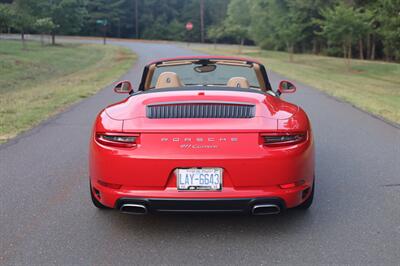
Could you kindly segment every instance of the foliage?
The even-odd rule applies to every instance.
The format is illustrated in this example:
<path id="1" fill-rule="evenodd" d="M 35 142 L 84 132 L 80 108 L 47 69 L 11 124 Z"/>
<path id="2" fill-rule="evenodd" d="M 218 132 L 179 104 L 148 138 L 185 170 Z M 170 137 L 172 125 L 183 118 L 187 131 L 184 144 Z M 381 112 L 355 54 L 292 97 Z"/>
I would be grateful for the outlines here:
<path id="1" fill-rule="evenodd" d="M 232 43 L 254 43 L 263 48 L 289 51 L 291 61 L 294 53 L 314 52 L 350 58 L 357 54 L 362 59 L 384 58 L 388 60 L 400 60 L 400 0 L 204 0 L 204 24 L 207 35 L 206 41 Z M 6 24 L 11 25 L 14 32 L 39 32 L 31 27 L 37 19 L 51 18 L 54 25 L 51 35 L 60 34 L 95 35 L 99 36 L 105 34 L 111 37 L 136 37 L 146 39 L 158 39 L 197 42 L 201 40 L 200 25 L 200 0 L 50 0 L 14 0 L 12 6 L 13 17 L 10 23 L 4 4 L 0 9 L 0 26 L 4 29 Z M 185 29 L 185 24 L 190 21 L 194 26 L 190 32 Z M 107 20 L 107 26 L 102 26 L 95 22 L 99 20 Z M 12 0 L 0 0 L 3 4 Z"/>
<path id="2" fill-rule="evenodd" d="M 49 33 L 53 31 L 56 27 L 56 26 L 53 22 L 51 18 L 47 17 L 48 18 L 41 18 L 36 20 L 34 24 L 34 28 L 40 33 Z"/>
<path id="3" fill-rule="evenodd" d="M 395 59 L 400 60 L 400 0 L 381 0 L 380 3 L 380 12 L 378 12 L 378 19 L 381 25 L 378 31 L 382 37 L 382 41 L 384 45 L 384 51 L 388 57 L 393 56 Z"/>
<path id="4" fill-rule="evenodd" d="M 315 20 L 315 23 L 321 25 L 321 31 L 315 33 L 320 34 L 328 39 L 330 43 L 337 44 L 342 44 L 346 45 L 351 44 L 354 40 L 354 38 L 358 33 L 359 28 L 361 25 L 358 14 L 360 10 L 355 10 L 342 3 L 334 7 L 322 10 L 321 9 L 321 13 L 324 19 Z"/>
<path id="5" fill-rule="evenodd" d="M 40 36 L 42 47 L 44 44 L 44 34 L 54 32 L 58 25 L 55 25 L 52 20 L 53 19 L 46 17 L 48 18 L 41 18 L 36 20 L 33 26 L 35 30 L 39 32 L 42 35 Z"/>
<path id="6" fill-rule="evenodd" d="M 141 38 L 150 39 L 159 39 L 185 41 L 200 41 L 200 23 L 199 0 L 121 0 L 90 0 L 87 6 L 88 16 L 80 33 L 83 35 L 99 35 L 102 33 L 99 28 L 94 22 L 97 18 L 107 18 L 109 21 L 107 32 L 107 36 L 124 37 L 136 37 L 137 35 Z M 211 26 L 219 24 L 225 15 L 227 5 L 230 0 L 205 0 L 204 20 L 206 29 Z M 189 21 L 193 22 L 194 27 L 189 33 L 185 29 L 185 24 Z M 136 2 L 138 9 L 138 16 L 136 19 Z M 136 31 L 136 20 L 138 24 L 138 34 Z"/>
<path id="7" fill-rule="evenodd" d="M 340 44 L 343 48 L 343 56 L 348 59 L 350 59 L 352 54 L 352 46 L 354 42 L 366 34 L 370 26 L 370 21 L 371 19 L 369 13 L 361 12 L 361 9 L 356 9 L 343 3 L 340 3 L 332 8 L 321 10 L 322 19 L 314 21 L 321 26 L 321 31 L 316 33 L 325 37 L 331 44 L 335 45 Z"/>
<path id="8" fill-rule="evenodd" d="M 110 27 L 110 25 L 114 25 L 120 23 L 120 19 L 123 15 L 122 5 L 124 1 L 118 0 L 93 0 L 88 2 L 87 7 L 86 5 L 88 14 L 87 19 L 85 25 L 93 29 L 93 33 L 100 33 L 104 30 L 99 28 L 105 27 L 106 29 Z M 101 25 L 96 22 L 99 20 L 106 20 L 106 25 Z"/>
<path id="9" fill-rule="evenodd" d="M 9 4 L 0 4 L 0 33 L 3 32 L 1 31 L 11 25 L 12 18 L 12 14 L 11 7 Z"/>
<path id="10" fill-rule="evenodd" d="M 83 0 L 54 0 L 50 1 L 44 0 L 37 0 L 37 4 L 36 6 L 38 10 L 37 12 L 39 16 L 51 18 L 54 25 L 52 30 L 53 40 L 53 45 L 55 42 L 54 38 L 55 34 L 73 34 L 78 33 L 81 29 L 83 25 L 84 19 L 87 13 L 86 8 L 86 2 Z"/>
<path id="11" fill-rule="evenodd" d="M 17 0 L 13 2 L 11 12 L 12 18 L 11 25 L 16 29 L 23 34 L 32 28 L 33 23 L 35 19 L 33 14 L 30 12 L 30 8 L 32 3 L 31 1 L 21 0 Z"/>
<path id="12" fill-rule="evenodd" d="M 251 19 L 249 7 L 249 0 L 231 0 L 228 6 L 227 11 L 227 16 L 224 22 L 224 28 L 226 35 L 236 38 L 237 41 L 243 44 L 244 39 L 249 38 L 249 35 Z"/>
<path id="13" fill-rule="evenodd" d="M 225 32 L 224 25 L 220 24 L 222 25 L 213 25 L 208 28 L 207 34 L 208 38 L 209 38 L 215 42 L 217 42 L 218 39 L 220 39 L 225 36 Z"/>

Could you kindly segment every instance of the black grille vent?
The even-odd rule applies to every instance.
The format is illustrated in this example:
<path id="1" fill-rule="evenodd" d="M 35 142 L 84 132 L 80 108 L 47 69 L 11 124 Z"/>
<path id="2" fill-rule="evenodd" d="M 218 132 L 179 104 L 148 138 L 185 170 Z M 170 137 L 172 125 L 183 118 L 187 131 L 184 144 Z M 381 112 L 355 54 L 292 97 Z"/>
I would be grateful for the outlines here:
<path id="1" fill-rule="evenodd" d="M 164 104 L 147 105 L 147 117 L 154 119 L 179 118 L 250 118 L 254 117 L 255 113 L 255 106 L 250 104 L 234 103 L 162 103 Z"/>

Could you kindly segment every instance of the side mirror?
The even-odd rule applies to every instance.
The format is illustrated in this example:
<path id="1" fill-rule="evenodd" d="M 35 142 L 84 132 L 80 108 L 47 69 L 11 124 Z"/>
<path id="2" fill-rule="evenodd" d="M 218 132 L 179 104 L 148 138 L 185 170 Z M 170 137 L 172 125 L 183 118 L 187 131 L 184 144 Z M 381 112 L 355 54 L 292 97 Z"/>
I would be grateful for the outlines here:
<path id="1" fill-rule="evenodd" d="M 116 84 L 114 88 L 114 91 L 117 93 L 130 93 L 132 90 L 132 85 L 130 81 L 124 80 L 126 81 L 121 81 Z"/>
<path id="2" fill-rule="evenodd" d="M 296 88 L 294 84 L 288 81 L 281 81 L 279 85 L 279 87 L 277 91 L 278 96 L 282 94 L 283 93 L 294 93 L 296 90 Z"/>

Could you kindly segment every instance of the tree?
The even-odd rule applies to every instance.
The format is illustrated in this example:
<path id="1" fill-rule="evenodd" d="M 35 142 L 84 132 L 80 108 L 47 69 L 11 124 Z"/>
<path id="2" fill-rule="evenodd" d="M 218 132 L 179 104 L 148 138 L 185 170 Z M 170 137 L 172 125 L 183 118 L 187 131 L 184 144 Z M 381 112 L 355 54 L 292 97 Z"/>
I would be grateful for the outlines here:
<path id="1" fill-rule="evenodd" d="M 245 39 L 249 38 L 250 34 L 250 26 L 251 20 L 248 0 L 231 0 L 228 6 L 227 11 L 227 16 L 223 23 L 223 27 L 225 34 L 234 38 L 238 41 L 239 45 L 239 52 L 240 54 Z"/>
<path id="2" fill-rule="evenodd" d="M 278 38 L 286 44 L 287 51 L 289 54 L 289 61 L 293 63 L 294 46 L 304 38 L 304 30 L 308 25 L 305 21 L 304 13 L 298 12 L 295 5 L 293 5 L 289 1 L 285 6 L 284 2 L 276 0 L 275 3 L 277 6 L 275 16 L 279 26 L 278 34 Z"/>
<path id="3" fill-rule="evenodd" d="M 321 36 L 316 35 L 314 32 L 320 30 L 319 25 L 312 22 L 316 19 L 321 19 L 320 10 L 324 8 L 331 7 L 334 0 L 292 0 L 287 2 L 291 10 L 291 12 L 295 11 L 297 15 L 297 19 L 296 23 L 300 23 L 304 26 L 301 33 L 302 35 L 299 42 L 295 43 L 298 45 L 301 44 L 301 49 L 297 49 L 302 52 L 311 51 L 316 54 L 320 51 L 324 41 Z"/>
<path id="4" fill-rule="evenodd" d="M 305 37 L 304 30 L 309 24 L 306 20 L 307 16 L 307 12 L 300 12 L 296 3 L 288 0 L 258 0 L 252 1 L 251 12 L 252 21 L 251 22 L 251 33 L 257 44 L 263 48 L 283 50 L 284 48 L 289 54 L 289 60 L 293 62 L 293 55 L 296 44 L 300 42 Z"/>
<path id="5" fill-rule="evenodd" d="M 352 46 L 355 40 L 359 39 L 362 34 L 364 34 L 369 25 L 367 20 L 367 16 L 363 15 L 360 9 L 356 9 L 341 2 L 334 7 L 321 10 L 322 20 L 316 20 L 316 23 L 321 24 L 321 31 L 316 33 L 327 38 L 328 42 L 335 44 L 342 44 L 343 54 L 347 67 L 350 68 L 350 62 L 352 55 Z"/>
<path id="6" fill-rule="evenodd" d="M 11 13 L 12 17 L 12 27 L 18 30 L 21 34 L 21 38 L 23 49 L 26 49 L 25 34 L 32 27 L 33 23 L 35 20 L 34 16 L 32 15 L 30 11 L 31 11 L 30 7 L 32 6 L 33 2 L 28 0 L 15 0 L 12 5 Z"/>
<path id="7" fill-rule="evenodd" d="M 54 0 L 50 1 L 44 0 L 38 0 L 36 5 L 40 11 L 40 17 L 45 17 L 50 18 L 54 25 L 54 26 L 51 32 L 52 38 L 52 44 L 55 45 L 55 38 L 56 34 L 73 34 L 78 33 L 81 29 L 83 25 L 84 20 L 87 14 L 86 5 L 86 0 Z"/>
<path id="8" fill-rule="evenodd" d="M 270 49 L 277 50 L 281 48 L 279 39 L 277 37 L 277 33 L 275 25 L 271 18 L 273 16 L 273 12 L 271 10 L 271 1 L 267 0 L 252 0 L 249 7 L 251 19 L 250 32 L 251 38 L 255 41 L 257 45 L 264 49 Z"/>
<path id="9" fill-rule="evenodd" d="M 373 31 L 374 33 L 373 20 L 373 14 L 372 12 L 368 10 L 365 10 L 356 14 L 357 16 L 357 25 L 356 23 L 357 28 L 356 37 L 358 38 L 359 48 L 359 59 L 363 60 L 364 58 L 364 42 L 363 40 L 369 36 Z"/>
<path id="10" fill-rule="evenodd" d="M 0 34 L 2 33 L 4 29 L 7 29 L 11 24 L 12 15 L 11 6 L 8 4 L 0 4 Z"/>
<path id="11" fill-rule="evenodd" d="M 216 46 L 217 42 L 220 38 L 224 37 L 225 33 L 225 30 L 223 25 L 222 24 L 220 25 L 214 25 L 208 28 L 207 33 L 207 37 L 213 40 L 214 46 L 214 50 L 216 50 Z"/>
<path id="12" fill-rule="evenodd" d="M 41 34 L 41 44 L 43 47 L 44 43 L 44 40 L 43 35 L 52 32 L 56 27 L 56 26 L 51 19 L 52 18 L 40 18 L 42 19 L 37 19 L 34 24 L 34 28 Z"/>
<path id="13" fill-rule="evenodd" d="M 107 35 L 115 37 L 131 37 L 149 39 L 162 39 L 184 41 L 184 40 L 197 41 L 201 41 L 201 20 L 199 15 L 200 1 L 198 0 L 93 0 L 87 1 L 88 14 L 85 19 L 84 25 L 79 33 L 82 35 L 99 35 L 99 27 L 95 23 L 97 19 L 102 19 L 106 18 L 109 22 L 107 30 Z M 208 27 L 220 24 L 226 15 L 227 6 L 230 0 L 204 0 L 203 20 L 205 32 L 207 32 Z M 194 26 L 190 32 L 186 32 L 185 25 L 188 21 L 192 22 Z"/>
<path id="14" fill-rule="evenodd" d="M 107 27 L 113 27 L 118 28 L 118 24 L 121 20 L 121 18 L 125 16 L 123 15 L 124 11 L 122 7 L 124 1 L 120 0 L 92 0 L 94 1 L 89 1 L 87 7 L 88 15 L 87 20 L 88 18 L 88 23 L 97 28 L 96 21 L 99 20 L 107 20 Z M 128 16 L 132 18 L 132 15 Z"/>
<path id="15" fill-rule="evenodd" d="M 384 50 L 387 60 L 392 59 L 400 60 L 400 0 L 380 0 L 380 12 L 378 12 L 378 19 L 380 26 L 377 32 L 383 37 L 382 41 L 384 45 Z"/>
<path id="16" fill-rule="evenodd" d="M 0 31 L 11 24 L 11 30 L 21 32 L 21 39 L 25 46 L 24 37 L 25 32 L 32 30 L 42 33 L 45 27 L 51 27 L 52 42 L 54 45 L 56 34 L 99 35 L 103 33 L 113 37 L 132 37 L 150 39 L 161 39 L 183 41 L 205 41 L 219 42 L 238 43 L 240 52 L 244 43 L 255 43 L 263 49 L 283 50 L 289 52 L 289 60 L 293 61 L 294 52 L 304 52 L 323 53 L 336 56 L 343 55 L 347 65 L 355 52 L 360 59 L 367 58 L 372 59 L 385 57 L 389 60 L 400 60 L 400 0 L 217 0 L 47 0 L 0 0 L 0 3 L 11 3 L 11 16 L 7 15 L 6 4 L 0 7 Z M 194 26 L 191 31 L 185 31 L 185 25 L 189 20 Z M 107 20 L 107 26 L 95 22 Z M 202 24 L 206 35 L 202 37 Z M 47 24 L 51 20 L 52 24 Z"/>

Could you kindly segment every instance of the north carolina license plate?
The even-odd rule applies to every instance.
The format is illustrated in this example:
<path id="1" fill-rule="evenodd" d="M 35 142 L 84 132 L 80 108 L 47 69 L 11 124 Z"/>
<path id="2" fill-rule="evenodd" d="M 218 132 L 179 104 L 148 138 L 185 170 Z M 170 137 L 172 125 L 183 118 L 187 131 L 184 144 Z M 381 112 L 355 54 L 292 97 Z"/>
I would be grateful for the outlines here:
<path id="1" fill-rule="evenodd" d="M 222 190 L 222 168 L 190 168 L 188 169 L 176 169 L 177 183 L 177 190 Z"/>

